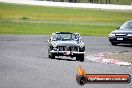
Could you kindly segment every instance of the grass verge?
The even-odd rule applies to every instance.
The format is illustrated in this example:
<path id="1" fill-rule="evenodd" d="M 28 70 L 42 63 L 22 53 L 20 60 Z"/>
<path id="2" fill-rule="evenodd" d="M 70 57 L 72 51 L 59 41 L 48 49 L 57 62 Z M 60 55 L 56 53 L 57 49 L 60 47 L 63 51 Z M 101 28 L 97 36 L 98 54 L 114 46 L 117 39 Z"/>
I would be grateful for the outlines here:
<path id="1" fill-rule="evenodd" d="M 50 34 L 53 32 L 59 31 L 78 32 L 82 34 L 82 35 L 101 36 L 107 36 L 109 32 L 110 32 L 116 28 L 118 26 L 124 22 L 132 19 L 132 12 L 128 12 L 118 11 L 117 12 L 113 11 L 95 10 L 91 9 L 65 8 L 52 7 L 36 6 L 19 5 L 11 4 L 0 3 L 0 34 Z"/>

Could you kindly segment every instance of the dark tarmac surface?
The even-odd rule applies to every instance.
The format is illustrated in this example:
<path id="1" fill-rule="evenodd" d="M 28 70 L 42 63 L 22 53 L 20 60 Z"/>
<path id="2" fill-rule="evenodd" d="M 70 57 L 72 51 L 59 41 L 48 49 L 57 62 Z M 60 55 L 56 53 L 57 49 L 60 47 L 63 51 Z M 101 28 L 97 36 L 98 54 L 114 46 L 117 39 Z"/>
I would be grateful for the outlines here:
<path id="1" fill-rule="evenodd" d="M 76 75 L 78 66 L 81 65 L 85 69 L 87 73 L 94 74 L 98 74 L 96 73 L 103 74 L 110 74 L 108 73 L 117 74 L 122 74 L 120 73 L 128 74 L 132 75 L 132 68 L 125 67 L 114 65 L 105 64 L 93 62 L 86 59 L 85 60 L 84 62 L 79 62 L 74 59 L 76 58 L 70 59 L 72 58 L 62 57 L 52 60 L 48 58 L 47 53 L 47 44 L 46 39 L 47 41 L 50 37 L 49 36 L 45 36 L 39 35 L 40 36 L 30 35 L 0 35 L 0 88 L 83 88 L 132 88 L 132 83 L 128 84 L 87 84 L 83 86 L 78 85 L 76 81 Z M 130 45 L 126 45 L 112 46 L 109 42 L 107 38 L 103 37 L 81 37 L 84 42 L 86 46 L 86 52 L 85 56 L 88 55 L 95 53 L 108 52 L 128 51 L 132 51 L 132 46 Z"/>

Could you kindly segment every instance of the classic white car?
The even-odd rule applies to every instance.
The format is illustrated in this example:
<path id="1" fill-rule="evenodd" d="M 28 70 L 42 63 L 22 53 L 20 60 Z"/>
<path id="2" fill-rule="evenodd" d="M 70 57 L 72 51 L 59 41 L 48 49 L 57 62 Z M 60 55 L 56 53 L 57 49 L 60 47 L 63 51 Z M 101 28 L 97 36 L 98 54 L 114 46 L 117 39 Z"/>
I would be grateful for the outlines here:
<path id="1" fill-rule="evenodd" d="M 49 41 L 48 39 L 48 57 L 52 59 L 54 59 L 56 55 L 57 56 L 67 56 L 72 57 L 70 58 L 76 57 L 76 60 L 81 61 L 81 62 L 84 61 L 85 46 L 81 39 L 80 35 L 79 33 L 63 32 L 55 32 L 57 33 L 53 33 L 50 39 Z"/>

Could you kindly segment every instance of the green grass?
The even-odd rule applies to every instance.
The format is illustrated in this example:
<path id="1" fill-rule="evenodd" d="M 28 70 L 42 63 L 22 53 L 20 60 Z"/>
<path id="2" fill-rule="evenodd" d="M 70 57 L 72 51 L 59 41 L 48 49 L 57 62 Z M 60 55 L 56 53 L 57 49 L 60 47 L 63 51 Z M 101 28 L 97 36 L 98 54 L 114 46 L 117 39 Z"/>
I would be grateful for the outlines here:
<path id="1" fill-rule="evenodd" d="M 0 3 L 0 34 L 50 34 L 53 32 L 59 31 L 78 32 L 82 34 L 82 35 L 101 36 L 107 36 L 109 32 L 110 32 L 116 28 L 118 26 L 124 22 L 128 20 L 132 20 L 132 12 L 114 11 L 95 10 L 93 9 L 82 9 L 64 8 L 52 7 L 36 6 L 18 5 L 10 4 Z"/>
<path id="2" fill-rule="evenodd" d="M 71 23 L 61 23 L 41 21 L 42 22 L 38 21 L 40 22 L 32 21 L 29 22 L 25 21 L 2 21 L 0 25 L 1 28 L 2 26 L 2 29 L 0 29 L 0 33 L 3 34 L 51 34 L 53 32 L 65 31 L 66 33 L 66 31 L 73 32 L 78 32 L 82 34 L 83 35 L 99 36 L 103 36 L 101 35 L 107 36 L 108 33 L 113 29 L 114 29 L 114 26 L 104 25 L 99 25 L 89 24 Z"/>

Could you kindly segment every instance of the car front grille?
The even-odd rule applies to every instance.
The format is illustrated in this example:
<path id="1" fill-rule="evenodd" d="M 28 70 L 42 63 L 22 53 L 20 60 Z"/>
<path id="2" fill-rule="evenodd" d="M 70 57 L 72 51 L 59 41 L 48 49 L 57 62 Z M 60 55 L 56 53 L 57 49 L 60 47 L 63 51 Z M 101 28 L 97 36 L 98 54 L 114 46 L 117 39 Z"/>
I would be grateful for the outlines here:
<path id="1" fill-rule="evenodd" d="M 59 47 L 59 51 L 78 51 L 79 49 L 79 47 L 75 46 L 59 46 L 58 49 Z"/>

